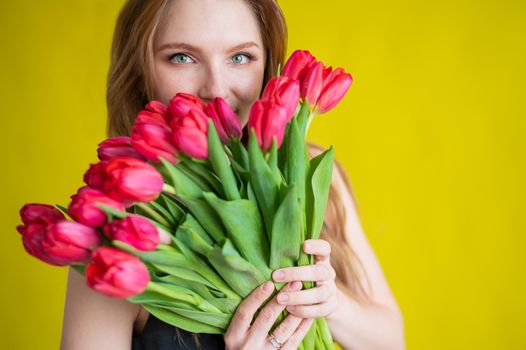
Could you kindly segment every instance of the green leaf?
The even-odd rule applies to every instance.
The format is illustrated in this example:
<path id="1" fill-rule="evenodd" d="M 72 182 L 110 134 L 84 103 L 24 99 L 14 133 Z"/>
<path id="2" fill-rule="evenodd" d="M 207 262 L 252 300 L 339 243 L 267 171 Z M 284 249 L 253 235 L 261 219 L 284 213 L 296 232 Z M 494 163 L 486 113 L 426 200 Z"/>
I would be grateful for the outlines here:
<path id="1" fill-rule="evenodd" d="M 214 241 L 208 234 L 195 218 L 193 217 L 191 213 L 187 213 L 184 220 L 181 224 L 180 226 L 184 227 L 190 230 L 196 234 L 209 245 L 213 245 Z"/>
<path id="2" fill-rule="evenodd" d="M 299 206 L 297 191 L 297 187 L 294 182 L 289 187 L 283 200 L 275 214 L 272 228 L 271 245 L 270 268 L 273 270 L 283 267 L 287 267 L 294 266 L 299 257 L 303 235 L 302 228 L 302 217 Z"/>
<path id="3" fill-rule="evenodd" d="M 280 183 L 276 182 L 272 172 L 264 158 L 258 143 L 257 138 L 253 129 L 251 129 L 251 133 L 249 137 L 248 145 L 248 149 L 250 165 L 250 181 L 252 189 L 257 198 L 257 202 L 262 214 L 267 234 L 269 239 L 271 230 L 274 211 L 278 204 L 278 199 Z"/>
<path id="4" fill-rule="evenodd" d="M 209 257 L 209 261 L 228 284 L 237 294 L 244 298 L 249 295 L 252 291 L 267 280 L 263 274 L 253 265 L 241 257 L 229 239 L 225 239 L 221 244 L 215 247 Z"/>
<path id="5" fill-rule="evenodd" d="M 168 309 L 156 306 L 146 304 L 143 305 L 145 309 L 157 318 L 167 323 L 190 332 L 199 333 L 217 334 L 221 334 L 225 332 L 224 329 L 191 319 L 187 317 L 178 314 Z"/>
<path id="6" fill-rule="evenodd" d="M 225 235 L 224 229 L 220 219 L 216 213 L 204 199 L 193 199 L 189 197 L 184 196 L 180 196 L 180 199 L 183 203 L 189 210 L 199 223 L 214 240 L 216 243 L 224 239 Z"/>
<path id="7" fill-rule="evenodd" d="M 179 169 L 175 166 L 160 156 L 160 159 L 165 168 L 168 178 L 165 179 L 165 183 L 166 182 L 174 187 L 177 196 L 185 196 L 191 198 L 201 198 L 202 190 L 196 183 Z"/>
<path id="8" fill-rule="evenodd" d="M 192 181 L 196 183 L 202 191 L 208 192 L 209 191 L 215 191 L 215 189 L 207 180 L 203 178 L 198 174 L 197 174 L 188 167 L 186 163 L 180 162 L 176 165 L 177 170 L 178 169 L 188 177 L 192 179 Z M 188 163 L 192 164 L 192 159 Z M 222 189 L 219 190 L 222 191 Z"/>
<path id="9" fill-rule="evenodd" d="M 270 278 L 271 271 L 268 269 L 269 253 L 269 244 L 263 226 L 259 210 L 251 201 L 244 199 L 226 201 L 219 198 L 212 193 L 204 193 L 204 198 L 216 212 L 220 218 L 227 232 L 228 238 L 232 241 L 242 257 L 251 263 L 263 273 L 265 277 Z"/>
<path id="10" fill-rule="evenodd" d="M 318 239 L 324 220 L 329 194 L 330 186 L 332 178 L 332 174 L 334 155 L 334 148 L 331 146 L 330 148 L 312 159 L 311 162 L 311 171 L 309 175 L 309 183 L 307 205 L 307 234 L 309 239 Z"/>
<path id="11" fill-rule="evenodd" d="M 192 159 L 188 158 L 189 159 L 183 159 L 182 162 L 188 169 L 190 171 L 197 176 L 199 176 L 205 180 L 214 190 L 219 196 L 224 197 L 224 192 L 220 181 L 210 168 L 205 165 Z"/>
<path id="12" fill-rule="evenodd" d="M 219 138 L 212 119 L 209 119 L 208 124 L 208 158 L 215 172 L 219 178 L 223 187 L 226 199 L 232 200 L 239 199 L 240 197 L 235 177 L 228 161 L 228 159 L 224 152 L 223 146 Z"/>
<path id="13" fill-rule="evenodd" d="M 200 254 L 204 257 L 208 256 L 208 255 L 213 248 L 211 244 L 206 242 L 203 238 L 192 229 L 186 226 L 186 227 L 182 225 L 178 227 L 176 233 L 176 237 L 187 246 L 195 252 Z"/>
<path id="14" fill-rule="evenodd" d="M 282 181 L 282 175 L 280 170 L 278 166 L 278 152 L 277 147 L 276 138 L 273 138 L 273 139 L 267 163 L 274 177 L 274 181 L 277 183 L 281 183 Z"/>
<path id="15" fill-rule="evenodd" d="M 172 199 L 167 195 L 163 193 L 161 193 L 159 197 L 164 203 L 165 206 L 174 220 L 178 223 L 182 220 L 185 215 L 185 211 Z"/>

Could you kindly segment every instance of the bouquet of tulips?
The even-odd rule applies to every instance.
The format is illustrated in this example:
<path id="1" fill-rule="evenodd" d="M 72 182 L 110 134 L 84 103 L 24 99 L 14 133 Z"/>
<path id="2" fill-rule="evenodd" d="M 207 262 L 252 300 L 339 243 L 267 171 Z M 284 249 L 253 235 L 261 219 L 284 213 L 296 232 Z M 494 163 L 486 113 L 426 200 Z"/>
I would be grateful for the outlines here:
<path id="1" fill-rule="evenodd" d="M 166 105 L 152 100 L 137 116 L 130 137 L 114 137 L 101 142 L 98 149 L 99 162 L 91 165 L 84 176 L 85 185 L 72 196 L 68 208 L 43 204 L 26 204 L 21 210 L 22 225 L 17 227 L 27 252 L 46 263 L 61 266 L 70 265 L 85 276 L 88 286 L 104 294 L 141 304 L 160 320 L 189 331 L 203 333 L 224 333 L 239 303 L 258 286 L 270 279 L 272 270 L 284 267 L 312 264 L 312 257 L 301 251 L 303 240 L 318 238 L 322 227 L 332 174 L 333 147 L 312 159 L 308 156 L 305 139 L 312 118 L 331 109 L 342 99 L 352 82 L 352 77 L 341 69 L 327 68 L 307 51 L 296 51 L 288 60 L 280 75 L 271 79 L 265 88 L 261 98 L 252 105 L 248 123 L 248 142 L 241 142 L 242 130 L 236 115 L 224 100 L 217 98 L 207 105 L 192 95 L 179 93 Z M 333 341 L 324 318 L 315 321 L 300 349 L 333 349 Z M 304 282 L 304 288 L 313 288 L 313 282 Z M 287 315 L 285 310 L 277 322 Z M 276 283 L 278 290 L 284 285 Z"/>

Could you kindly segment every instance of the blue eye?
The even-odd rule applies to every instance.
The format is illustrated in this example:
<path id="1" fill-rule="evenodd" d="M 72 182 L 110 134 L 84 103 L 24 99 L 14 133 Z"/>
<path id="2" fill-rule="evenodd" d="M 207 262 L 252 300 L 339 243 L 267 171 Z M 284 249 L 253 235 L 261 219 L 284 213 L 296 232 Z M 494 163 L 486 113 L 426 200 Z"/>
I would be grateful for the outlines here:
<path id="1" fill-rule="evenodd" d="M 193 61 L 189 56 L 183 53 L 177 53 L 170 56 L 169 60 L 175 63 L 182 64 L 192 63 Z"/>
<path id="2" fill-rule="evenodd" d="M 239 64 L 248 63 L 252 58 L 253 57 L 247 54 L 237 54 L 232 57 L 232 62 L 236 64 Z M 243 56 L 245 59 L 245 61 L 243 61 Z"/>

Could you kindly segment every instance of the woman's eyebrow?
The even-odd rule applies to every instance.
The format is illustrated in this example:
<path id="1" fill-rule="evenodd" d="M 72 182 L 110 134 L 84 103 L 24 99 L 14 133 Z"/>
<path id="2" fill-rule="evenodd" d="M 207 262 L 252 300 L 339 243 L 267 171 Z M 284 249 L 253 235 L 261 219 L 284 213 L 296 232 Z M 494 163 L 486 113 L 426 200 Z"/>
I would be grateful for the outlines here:
<path id="1" fill-rule="evenodd" d="M 190 51 L 201 52 L 201 49 L 197 47 L 190 44 L 181 42 L 182 43 L 167 43 L 160 46 L 156 51 L 161 51 L 167 49 L 182 49 Z M 253 47 L 259 48 L 259 45 L 254 42 L 250 41 L 249 41 L 237 45 L 229 49 L 228 52 L 232 52 Z"/>

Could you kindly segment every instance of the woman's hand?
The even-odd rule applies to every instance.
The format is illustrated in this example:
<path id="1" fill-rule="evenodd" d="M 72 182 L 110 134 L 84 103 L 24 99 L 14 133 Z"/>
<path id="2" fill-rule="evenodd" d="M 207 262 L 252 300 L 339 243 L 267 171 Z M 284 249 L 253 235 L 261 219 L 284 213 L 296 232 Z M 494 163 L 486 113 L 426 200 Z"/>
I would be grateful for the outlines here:
<path id="1" fill-rule="evenodd" d="M 316 287 L 299 291 L 282 291 L 277 295 L 277 299 L 280 304 L 286 306 L 288 312 L 295 316 L 303 318 L 315 318 L 322 317 L 329 318 L 335 313 L 338 304 L 337 295 L 337 288 L 335 282 L 336 273 L 330 263 L 330 258 L 331 246 L 327 241 L 319 239 L 317 240 L 305 240 L 303 248 L 306 253 L 311 254 L 315 256 L 315 264 L 306 266 L 282 268 L 274 271 L 272 276 L 275 281 L 283 282 L 296 281 L 316 281 Z"/>
<path id="2" fill-rule="evenodd" d="M 282 350 L 296 350 L 312 325 L 313 319 L 305 319 L 289 315 L 276 327 L 272 333 L 275 340 L 270 339 L 269 332 L 281 312 L 284 310 L 285 306 L 278 303 L 275 297 L 270 300 L 261 310 L 256 319 L 252 322 L 254 316 L 256 312 L 261 306 L 272 294 L 274 287 L 272 281 L 268 281 L 257 288 L 245 299 L 239 305 L 224 336 L 226 350 L 253 350 L 251 349 L 273 350 L 279 348 Z M 301 282 L 297 281 L 286 285 L 281 289 L 290 292 L 300 290 L 302 286 Z M 280 348 L 279 343 L 283 344 Z"/>

